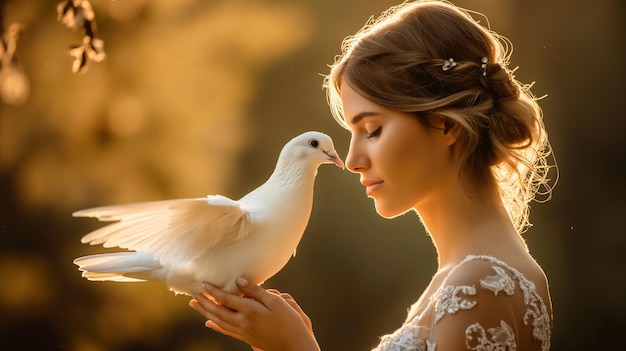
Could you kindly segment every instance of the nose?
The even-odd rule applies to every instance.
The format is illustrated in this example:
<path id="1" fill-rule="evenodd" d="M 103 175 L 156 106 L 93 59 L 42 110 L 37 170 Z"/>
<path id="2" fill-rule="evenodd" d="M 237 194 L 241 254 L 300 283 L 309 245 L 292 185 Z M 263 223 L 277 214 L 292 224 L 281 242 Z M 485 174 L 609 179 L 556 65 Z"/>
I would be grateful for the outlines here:
<path id="1" fill-rule="evenodd" d="M 346 156 L 346 160 L 345 165 L 348 170 L 354 173 L 360 173 L 369 168 L 369 159 L 364 151 L 364 148 L 356 142 L 353 137 L 350 143 L 348 154 Z"/>

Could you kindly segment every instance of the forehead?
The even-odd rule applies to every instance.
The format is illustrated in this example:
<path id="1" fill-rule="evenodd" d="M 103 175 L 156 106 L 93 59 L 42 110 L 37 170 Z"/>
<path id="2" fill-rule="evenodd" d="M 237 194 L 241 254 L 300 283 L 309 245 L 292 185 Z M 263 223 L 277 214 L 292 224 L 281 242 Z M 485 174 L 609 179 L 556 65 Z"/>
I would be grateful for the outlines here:
<path id="1" fill-rule="evenodd" d="M 364 118 L 384 112 L 385 108 L 365 98 L 357 92 L 344 80 L 341 84 L 341 90 L 340 94 L 341 96 L 343 113 L 346 125 L 351 126 L 358 123 Z"/>

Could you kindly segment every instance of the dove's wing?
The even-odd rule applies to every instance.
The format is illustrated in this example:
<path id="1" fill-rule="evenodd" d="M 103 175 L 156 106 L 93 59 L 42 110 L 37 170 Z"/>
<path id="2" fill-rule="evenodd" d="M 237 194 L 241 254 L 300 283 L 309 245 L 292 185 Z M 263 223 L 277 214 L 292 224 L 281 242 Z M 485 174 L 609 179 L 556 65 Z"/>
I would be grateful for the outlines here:
<path id="1" fill-rule="evenodd" d="M 94 245 L 101 244 L 105 247 L 118 247 L 150 253 L 161 262 L 185 262 L 198 256 L 218 243 L 239 240 L 248 235 L 248 215 L 241 203 L 219 195 L 204 198 L 182 199 L 140 203 L 116 206 L 108 206 L 78 211 L 72 214 L 76 217 L 94 217 L 102 221 L 117 221 L 94 231 L 83 237 L 80 241 Z"/>

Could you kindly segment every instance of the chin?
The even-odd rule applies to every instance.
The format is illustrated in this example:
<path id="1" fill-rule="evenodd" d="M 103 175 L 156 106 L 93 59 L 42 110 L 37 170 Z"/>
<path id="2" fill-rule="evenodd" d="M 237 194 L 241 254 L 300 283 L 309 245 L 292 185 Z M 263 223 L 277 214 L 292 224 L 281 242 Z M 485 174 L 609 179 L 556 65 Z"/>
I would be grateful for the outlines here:
<path id="1" fill-rule="evenodd" d="M 412 210 L 412 208 L 404 208 L 396 207 L 396 208 L 384 206 L 385 205 L 377 201 L 375 201 L 376 212 L 382 217 L 386 219 L 391 219 L 402 215 Z"/>

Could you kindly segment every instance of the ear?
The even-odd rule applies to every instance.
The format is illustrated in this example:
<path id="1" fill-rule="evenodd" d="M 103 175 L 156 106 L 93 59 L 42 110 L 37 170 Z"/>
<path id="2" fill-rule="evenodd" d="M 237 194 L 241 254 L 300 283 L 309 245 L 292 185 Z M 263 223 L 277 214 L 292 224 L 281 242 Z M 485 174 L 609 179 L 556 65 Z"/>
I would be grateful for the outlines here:
<path id="1" fill-rule="evenodd" d="M 439 130 L 442 135 L 447 146 L 453 145 L 458 139 L 460 135 L 461 131 L 460 125 L 450 118 L 446 116 L 442 115 L 435 115 L 430 118 L 430 123 L 433 128 Z"/>

